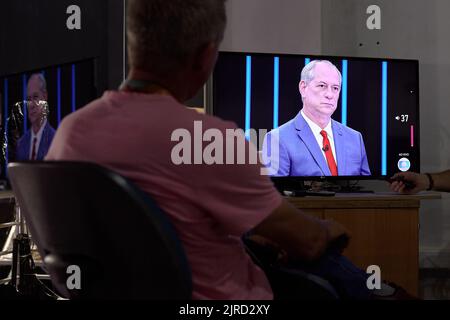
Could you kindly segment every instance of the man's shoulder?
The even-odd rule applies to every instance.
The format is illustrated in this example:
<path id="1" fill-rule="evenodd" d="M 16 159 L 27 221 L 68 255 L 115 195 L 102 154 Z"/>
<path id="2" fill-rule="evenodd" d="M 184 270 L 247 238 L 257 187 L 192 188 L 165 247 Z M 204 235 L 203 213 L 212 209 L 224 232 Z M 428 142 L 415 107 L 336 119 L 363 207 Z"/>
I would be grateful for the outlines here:
<path id="1" fill-rule="evenodd" d="M 54 134 L 56 130 L 55 129 L 48 121 L 44 130 L 47 130 L 49 133 Z"/>
<path id="2" fill-rule="evenodd" d="M 90 102 L 84 106 L 73 112 L 64 117 L 59 125 L 58 129 L 59 131 L 61 127 L 66 127 L 70 125 L 71 126 L 83 120 L 89 119 L 93 117 L 94 116 L 95 118 L 95 115 L 91 114 L 97 109 L 99 108 L 97 107 L 105 104 L 104 96 Z M 50 128 L 54 130 L 53 126 Z"/>
<path id="3" fill-rule="evenodd" d="M 186 117 L 181 121 L 201 121 L 203 130 L 212 129 L 217 129 L 223 131 L 229 129 L 235 130 L 239 128 L 235 122 L 229 121 L 223 119 L 212 115 L 202 113 L 198 113 L 197 111 L 190 109 L 186 108 L 186 112 L 190 115 L 190 117 Z"/>
<path id="4" fill-rule="evenodd" d="M 277 134 L 281 136 L 284 135 L 288 135 L 296 132 L 295 123 L 295 119 L 296 118 L 292 119 L 278 127 L 271 130 L 270 130 L 268 134 L 273 135 Z"/>

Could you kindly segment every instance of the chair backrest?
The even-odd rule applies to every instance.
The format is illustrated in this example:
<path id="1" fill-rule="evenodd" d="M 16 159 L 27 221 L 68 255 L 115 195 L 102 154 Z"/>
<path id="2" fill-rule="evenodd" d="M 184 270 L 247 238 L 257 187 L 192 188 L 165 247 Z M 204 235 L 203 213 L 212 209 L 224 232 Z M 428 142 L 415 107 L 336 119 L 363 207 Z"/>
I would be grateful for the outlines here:
<path id="1" fill-rule="evenodd" d="M 192 291 L 191 272 L 182 245 L 168 219 L 151 198 L 123 177 L 107 169 L 92 163 L 78 162 L 18 162 L 9 164 L 8 173 L 12 187 L 28 227 L 49 272 L 53 284 L 62 296 L 71 298 L 190 299 Z M 77 290 L 77 274 L 79 270 L 81 275 L 81 289 Z M 67 283 L 71 283 L 68 289 Z"/>

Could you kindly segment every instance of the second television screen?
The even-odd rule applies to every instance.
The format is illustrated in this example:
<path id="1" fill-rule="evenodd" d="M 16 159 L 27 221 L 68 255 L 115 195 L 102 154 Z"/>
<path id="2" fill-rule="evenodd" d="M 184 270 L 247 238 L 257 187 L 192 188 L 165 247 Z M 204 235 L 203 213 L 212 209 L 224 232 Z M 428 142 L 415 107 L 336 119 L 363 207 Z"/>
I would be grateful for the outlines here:
<path id="1" fill-rule="evenodd" d="M 2 119 L 1 123 L 2 127 L 1 132 L 2 145 L 1 164 L 1 175 L 3 179 L 7 178 L 6 169 L 9 162 L 18 161 L 43 160 L 49 148 L 56 130 L 64 117 L 82 107 L 97 97 L 96 74 L 96 60 L 93 58 L 59 65 L 47 66 L 32 70 L 24 70 L 15 74 L 5 75 L 0 75 L 0 102 Z"/>

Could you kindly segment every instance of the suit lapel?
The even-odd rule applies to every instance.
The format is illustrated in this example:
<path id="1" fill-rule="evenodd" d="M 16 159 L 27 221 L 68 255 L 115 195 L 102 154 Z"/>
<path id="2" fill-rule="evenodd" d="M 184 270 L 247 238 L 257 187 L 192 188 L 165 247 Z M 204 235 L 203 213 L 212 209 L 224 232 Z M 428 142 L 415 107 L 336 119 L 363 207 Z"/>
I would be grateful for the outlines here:
<path id="1" fill-rule="evenodd" d="M 337 160 L 338 171 L 338 175 L 345 175 L 346 169 L 346 163 L 347 155 L 346 157 L 345 138 L 342 129 L 338 126 L 334 120 L 332 120 L 332 124 L 333 136 L 336 154 Z"/>
<path id="2" fill-rule="evenodd" d="M 331 173 L 320 148 L 315 137 L 307 123 L 304 119 L 300 112 L 296 117 L 295 122 L 296 127 L 298 136 L 304 143 L 306 147 L 310 153 L 312 157 L 321 170 L 324 176 L 331 175 Z"/>

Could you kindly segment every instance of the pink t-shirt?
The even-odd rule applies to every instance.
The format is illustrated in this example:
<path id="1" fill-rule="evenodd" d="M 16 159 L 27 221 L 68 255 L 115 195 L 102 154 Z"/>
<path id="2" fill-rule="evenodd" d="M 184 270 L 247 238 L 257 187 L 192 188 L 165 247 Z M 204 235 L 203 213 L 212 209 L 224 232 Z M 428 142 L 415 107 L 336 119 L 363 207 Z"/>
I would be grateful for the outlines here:
<path id="1" fill-rule="evenodd" d="M 187 129 L 194 139 L 194 121 L 202 121 L 203 132 L 210 128 L 216 128 L 223 132 L 237 127 L 232 123 L 188 109 L 169 96 L 109 91 L 101 98 L 65 118 L 58 129 L 46 158 L 48 160 L 69 160 L 94 162 L 106 166 L 131 180 L 152 197 L 171 220 L 183 244 L 192 271 L 194 299 L 272 299 L 273 295 L 266 276 L 251 260 L 245 252 L 240 240 L 241 235 L 259 223 L 281 204 L 281 198 L 268 177 L 260 175 L 260 164 L 225 165 L 187 164 L 176 165 L 172 161 L 171 154 L 174 147 L 180 141 L 171 141 L 173 130 L 182 128 Z"/>

